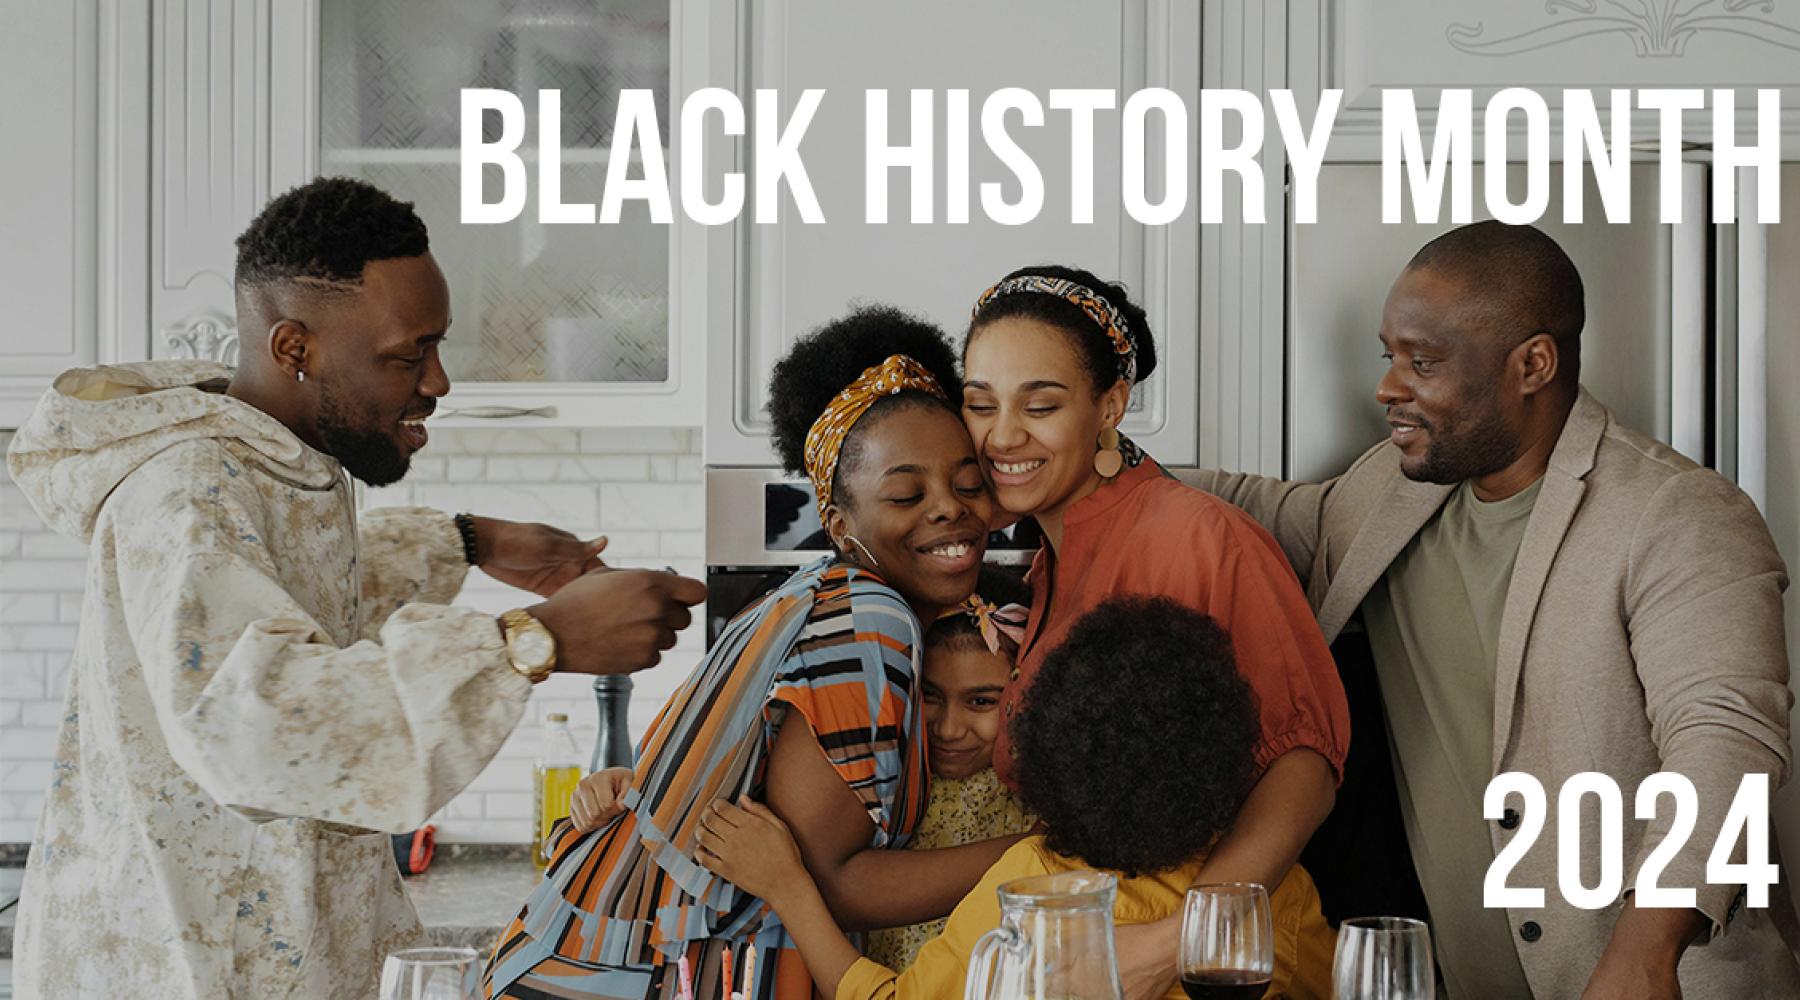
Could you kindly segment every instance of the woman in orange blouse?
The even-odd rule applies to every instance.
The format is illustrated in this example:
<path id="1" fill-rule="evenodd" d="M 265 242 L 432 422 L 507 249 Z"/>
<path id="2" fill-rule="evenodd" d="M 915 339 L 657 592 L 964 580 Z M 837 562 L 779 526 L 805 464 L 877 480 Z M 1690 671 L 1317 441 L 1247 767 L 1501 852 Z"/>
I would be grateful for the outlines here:
<path id="1" fill-rule="evenodd" d="M 1027 577 L 1035 590 L 1016 680 L 1005 695 L 1003 711 L 1011 715 L 1044 659 L 1080 617 L 1109 597 L 1125 594 L 1166 597 L 1214 617 L 1233 637 L 1237 661 L 1259 704 L 1261 739 L 1254 758 L 1260 775 L 1229 831 L 1209 853 L 1200 878 L 1279 885 L 1331 808 L 1349 740 L 1348 710 L 1338 674 L 1296 577 L 1270 534 L 1235 507 L 1176 481 L 1118 432 L 1133 386 L 1155 370 L 1155 349 L 1145 314 L 1120 288 L 1082 270 L 1044 265 L 1014 272 L 983 294 L 975 309 L 964 351 L 964 417 L 998 504 L 1011 515 L 1035 519 L 1046 540 Z M 1178 917 L 1121 932 L 1119 964 L 1128 997 L 1161 995 L 1177 976 Z M 1011 744 L 1003 725 L 994 760 L 1003 780 L 1013 781 Z"/>

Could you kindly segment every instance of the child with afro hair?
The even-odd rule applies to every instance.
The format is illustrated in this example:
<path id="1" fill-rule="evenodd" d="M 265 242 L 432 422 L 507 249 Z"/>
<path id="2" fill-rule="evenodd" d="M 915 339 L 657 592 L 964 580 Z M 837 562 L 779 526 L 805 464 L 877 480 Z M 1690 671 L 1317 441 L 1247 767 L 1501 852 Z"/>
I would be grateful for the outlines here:
<path id="1" fill-rule="evenodd" d="M 1115 925 L 1153 922 L 1178 913 L 1210 847 L 1230 822 L 1250 784 L 1259 729 L 1253 696 L 1236 669 L 1230 636 L 1212 619 L 1165 598 L 1109 599 L 1079 620 L 1063 644 L 1050 654 L 1012 724 L 1023 803 L 1040 816 L 1048 832 L 1020 841 L 1001 858 L 954 910 L 943 933 L 927 944 L 903 974 L 864 959 L 832 920 L 784 825 L 759 802 L 715 802 L 709 809 L 700 839 L 702 863 L 773 906 L 794 938 L 822 995 L 840 998 L 936 997 L 960 994 L 972 948 L 980 935 L 1000 924 L 996 888 L 1016 879 L 1087 868 L 1116 874 Z M 1335 935 L 1323 918 L 1316 889 L 1307 873 L 1297 865 L 1271 895 L 1275 932 L 1275 969 L 1269 997 L 1322 998 L 1330 996 L 1329 974 Z M 1167 996 L 1184 996 L 1177 984 Z"/>

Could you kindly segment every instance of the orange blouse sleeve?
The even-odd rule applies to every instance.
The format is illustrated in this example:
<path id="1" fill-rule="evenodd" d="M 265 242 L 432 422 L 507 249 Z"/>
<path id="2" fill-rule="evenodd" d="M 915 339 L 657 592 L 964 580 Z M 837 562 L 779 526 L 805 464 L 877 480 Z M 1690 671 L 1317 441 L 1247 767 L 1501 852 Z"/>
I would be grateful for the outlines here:
<path id="1" fill-rule="evenodd" d="M 1313 749 L 1328 759 L 1340 783 L 1350 734 L 1347 703 L 1338 671 L 1299 582 L 1272 536 L 1256 522 L 1222 502 L 1206 498 L 1216 509 L 1195 511 L 1188 534 L 1193 541 L 1180 558 L 1164 561 L 1164 578 L 1155 591 L 1211 615 L 1231 634 L 1238 667 L 1257 697 L 1263 736 L 1254 756 L 1259 773 L 1280 755 L 1297 748 Z"/>

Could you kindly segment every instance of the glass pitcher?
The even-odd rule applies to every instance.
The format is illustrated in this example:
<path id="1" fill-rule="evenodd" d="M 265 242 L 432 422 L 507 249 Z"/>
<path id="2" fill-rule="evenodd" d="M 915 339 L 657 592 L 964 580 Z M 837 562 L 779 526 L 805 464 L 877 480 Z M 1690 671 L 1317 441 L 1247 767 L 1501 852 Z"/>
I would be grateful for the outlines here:
<path id="1" fill-rule="evenodd" d="M 1089 871 L 1075 871 L 1010 881 L 998 888 L 1002 914 L 1000 927 L 982 936 L 971 953 L 964 1000 L 1121 1000 L 1122 992 L 1115 961 L 1112 913 L 1117 884 L 1113 876 Z"/>

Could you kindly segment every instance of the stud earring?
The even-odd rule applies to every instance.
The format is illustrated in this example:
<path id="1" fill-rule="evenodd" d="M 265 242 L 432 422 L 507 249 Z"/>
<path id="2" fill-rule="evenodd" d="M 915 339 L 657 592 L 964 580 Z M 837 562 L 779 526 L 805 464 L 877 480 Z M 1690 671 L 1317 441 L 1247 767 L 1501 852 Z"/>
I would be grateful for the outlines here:
<path id="1" fill-rule="evenodd" d="M 302 370 L 296 372 L 296 381 L 303 384 L 305 380 L 305 372 Z"/>
<path id="2" fill-rule="evenodd" d="M 864 544 L 853 535 L 845 535 L 845 541 L 856 546 L 867 560 L 872 568 L 878 568 L 880 564 Z"/>
<path id="3" fill-rule="evenodd" d="M 1109 479 L 1118 475 L 1123 466 L 1123 458 L 1119 450 L 1120 436 L 1116 428 L 1109 427 L 1102 430 L 1099 436 L 1099 448 L 1094 459 L 1094 468 L 1102 478 Z"/>

